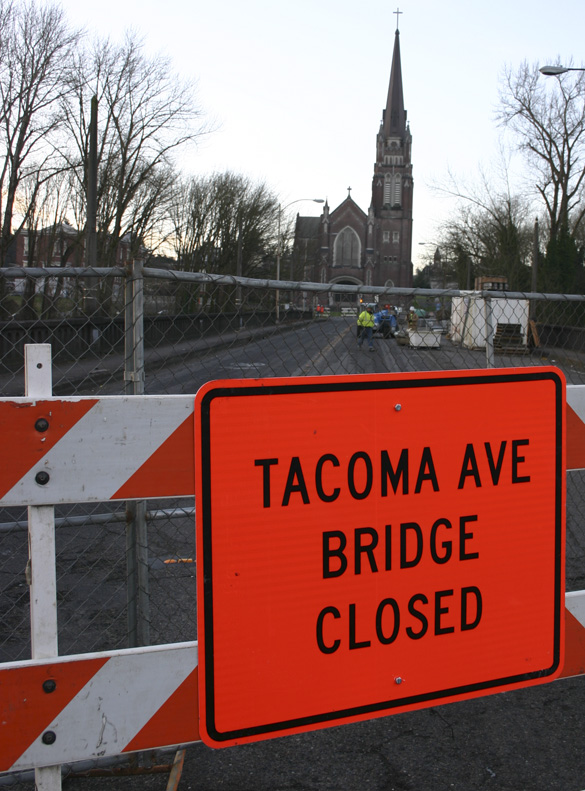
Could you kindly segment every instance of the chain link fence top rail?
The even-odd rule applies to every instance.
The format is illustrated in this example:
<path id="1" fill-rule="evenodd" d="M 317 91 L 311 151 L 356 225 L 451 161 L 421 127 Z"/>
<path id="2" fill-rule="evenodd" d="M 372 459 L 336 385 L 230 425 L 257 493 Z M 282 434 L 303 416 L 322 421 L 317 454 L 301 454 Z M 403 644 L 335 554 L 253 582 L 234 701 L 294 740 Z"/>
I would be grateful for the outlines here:
<path id="1" fill-rule="evenodd" d="M 24 344 L 51 343 L 53 359 L 53 387 L 55 395 L 193 394 L 208 380 L 250 377 L 330 375 L 553 365 L 562 370 L 569 384 L 585 384 L 585 296 L 379 288 L 345 285 L 264 280 L 136 267 L 130 269 L 5 269 L 0 275 L 0 389 L 3 397 L 24 395 Z M 148 501 L 141 508 L 129 503 L 63 506 L 56 509 L 59 648 L 61 654 L 115 649 L 143 643 L 157 644 L 196 639 L 194 500 Z M 26 509 L 3 509 L 0 518 L 0 662 L 30 658 L 27 523 Z M 570 472 L 567 483 L 567 590 L 585 588 L 585 536 L 582 527 L 583 473 Z M 368 303 L 376 306 L 373 352 L 357 345 L 357 315 Z M 498 415 L 477 414 L 477 420 L 497 425 Z"/>

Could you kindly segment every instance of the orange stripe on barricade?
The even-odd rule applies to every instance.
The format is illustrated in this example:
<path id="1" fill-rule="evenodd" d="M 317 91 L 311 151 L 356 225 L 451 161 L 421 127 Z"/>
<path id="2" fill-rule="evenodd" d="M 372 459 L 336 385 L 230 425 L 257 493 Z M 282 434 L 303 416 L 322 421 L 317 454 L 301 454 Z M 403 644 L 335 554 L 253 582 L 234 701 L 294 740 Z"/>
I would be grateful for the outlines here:
<path id="1" fill-rule="evenodd" d="M 575 616 L 570 612 L 568 608 L 565 608 L 565 661 L 563 669 L 560 675 L 561 678 L 585 674 L 585 628 Z"/>
<path id="2" fill-rule="evenodd" d="M 566 466 L 567 470 L 585 468 L 585 424 L 569 404 L 566 404 Z"/>

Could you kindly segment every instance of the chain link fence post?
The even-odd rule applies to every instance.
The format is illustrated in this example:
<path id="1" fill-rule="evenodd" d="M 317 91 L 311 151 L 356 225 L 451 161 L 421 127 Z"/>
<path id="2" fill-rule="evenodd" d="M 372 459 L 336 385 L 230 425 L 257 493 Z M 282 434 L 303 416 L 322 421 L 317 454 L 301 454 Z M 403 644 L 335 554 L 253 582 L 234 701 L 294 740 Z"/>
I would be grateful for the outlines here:
<path id="1" fill-rule="evenodd" d="M 146 501 L 128 501 L 126 505 L 127 606 L 128 620 L 128 646 L 150 645 L 150 606 L 148 552 L 148 538 L 146 514 Z M 124 331 L 125 353 L 124 382 L 125 393 L 132 395 L 143 395 L 145 387 L 144 344 L 144 283 L 142 262 L 134 261 L 128 265 L 125 283 L 125 322 Z"/>
<path id="2" fill-rule="evenodd" d="M 142 262 L 132 261 L 127 266 L 127 273 L 125 283 L 125 320 L 124 333 L 125 355 L 124 381 L 125 393 L 131 395 L 144 395 L 144 382 L 145 378 L 144 363 L 144 289 L 143 266 Z"/>
<path id="3" fill-rule="evenodd" d="M 485 295 L 484 299 L 485 319 L 485 332 L 486 336 L 485 340 L 486 344 L 486 368 L 492 368 L 495 366 L 494 357 L 494 338 L 493 315 L 493 308 L 490 295 Z"/>

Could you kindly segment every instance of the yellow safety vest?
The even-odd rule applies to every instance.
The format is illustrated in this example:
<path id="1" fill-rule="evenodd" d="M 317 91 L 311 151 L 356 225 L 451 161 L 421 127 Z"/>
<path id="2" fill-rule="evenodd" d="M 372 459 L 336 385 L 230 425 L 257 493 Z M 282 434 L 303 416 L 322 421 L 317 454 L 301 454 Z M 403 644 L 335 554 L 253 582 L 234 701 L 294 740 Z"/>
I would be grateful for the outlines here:
<path id="1" fill-rule="evenodd" d="M 358 320 L 358 326 L 369 327 L 374 327 L 375 325 L 374 316 L 366 310 L 359 315 Z"/>

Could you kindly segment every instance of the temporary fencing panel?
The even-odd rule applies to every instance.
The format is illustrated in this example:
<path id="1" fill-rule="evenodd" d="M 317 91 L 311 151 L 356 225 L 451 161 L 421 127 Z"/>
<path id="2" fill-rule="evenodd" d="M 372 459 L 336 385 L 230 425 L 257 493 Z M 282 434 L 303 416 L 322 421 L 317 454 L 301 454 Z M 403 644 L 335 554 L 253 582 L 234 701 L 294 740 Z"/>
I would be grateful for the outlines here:
<path id="1" fill-rule="evenodd" d="M 197 705 L 197 642 L 0 664 L 0 771 L 15 771 L 192 742 L 199 738 Z M 176 496 L 194 493 L 193 396 L 111 396 L 99 398 L 0 398 L 0 435 L 10 446 L 10 464 L 3 464 L 0 475 L 0 504 L 41 506 L 60 502 Z M 567 624 L 565 676 L 585 673 L 585 591 L 567 594 L 565 615 Z M 585 386 L 567 386 L 567 469 L 585 469 Z"/>

